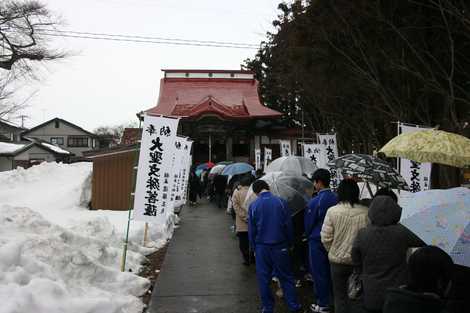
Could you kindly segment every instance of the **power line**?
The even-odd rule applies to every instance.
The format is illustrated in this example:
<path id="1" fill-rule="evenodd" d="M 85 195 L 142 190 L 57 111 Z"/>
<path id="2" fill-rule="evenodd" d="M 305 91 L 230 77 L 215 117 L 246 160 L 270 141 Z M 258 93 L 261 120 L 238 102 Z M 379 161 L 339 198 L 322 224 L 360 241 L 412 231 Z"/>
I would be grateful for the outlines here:
<path id="1" fill-rule="evenodd" d="M 188 39 L 169 38 L 145 36 L 98 33 L 87 32 L 69 31 L 59 30 L 39 29 L 38 32 L 46 36 L 58 37 L 75 38 L 101 40 L 140 43 L 163 44 L 186 46 L 211 47 L 223 48 L 252 49 L 254 50 L 259 48 L 259 46 L 254 44 L 231 42 L 213 41 L 208 41 Z"/>
<path id="2" fill-rule="evenodd" d="M 64 33 L 68 33 L 81 35 L 102 36 L 109 37 L 132 38 L 142 39 L 171 41 L 190 42 L 205 43 L 212 44 L 233 45 L 248 46 L 252 46 L 257 48 L 259 46 L 258 44 L 242 43 L 233 42 L 213 41 L 207 41 L 191 39 L 168 38 L 148 36 L 132 35 L 112 34 L 104 33 L 82 32 L 74 31 L 54 30 L 44 29 L 39 29 L 39 31 L 43 32 Z"/>

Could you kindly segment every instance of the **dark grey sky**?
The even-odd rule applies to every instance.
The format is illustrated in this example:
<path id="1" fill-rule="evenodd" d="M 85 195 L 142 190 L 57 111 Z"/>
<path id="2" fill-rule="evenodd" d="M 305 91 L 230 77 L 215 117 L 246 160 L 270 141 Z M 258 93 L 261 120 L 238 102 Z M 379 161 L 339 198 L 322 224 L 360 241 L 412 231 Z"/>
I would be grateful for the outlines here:
<path id="1" fill-rule="evenodd" d="M 114 125 L 135 120 L 135 112 L 152 107 L 156 104 L 162 68 L 185 68 L 238 69 L 244 59 L 254 56 L 257 50 L 177 46 L 101 41 L 85 39 L 58 38 L 53 41 L 54 46 L 72 51 L 74 56 L 48 66 L 40 72 L 41 82 L 30 84 L 37 93 L 24 113 L 31 117 L 26 122 L 26 126 L 32 126 L 54 117 L 61 117 L 90 130 L 102 125 Z M 62 28 L 76 31 L 218 41 L 230 42 L 257 43 L 265 39 L 265 31 L 272 30 L 271 23 L 277 13 L 277 6 L 280 0 L 201 0 L 195 1 L 145 0 L 43 0 L 51 10 L 60 15 L 66 23 Z"/>

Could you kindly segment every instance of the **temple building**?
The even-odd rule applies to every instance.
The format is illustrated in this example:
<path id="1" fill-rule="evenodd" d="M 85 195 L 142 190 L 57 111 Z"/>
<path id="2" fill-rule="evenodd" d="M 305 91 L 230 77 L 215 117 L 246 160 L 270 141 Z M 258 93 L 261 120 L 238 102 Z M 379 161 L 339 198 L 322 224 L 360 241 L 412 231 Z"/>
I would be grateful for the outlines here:
<path id="1" fill-rule="evenodd" d="M 258 84 L 252 72 L 240 70 L 163 70 L 164 76 L 161 80 L 159 98 L 155 107 L 145 111 L 148 115 L 158 115 L 181 117 L 179 135 L 190 137 L 194 142 L 193 158 L 195 163 L 205 162 L 209 160 L 213 162 L 228 160 L 240 161 L 254 163 L 254 149 L 267 147 L 273 149 L 273 159 L 280 155 L 279 140 L 290 140 L 293 153 L 297 152 L 297 140 L 302 132 L 299 128 L 288 128 L 282 118 L 283 114 L 267 107 L 261 102 L 258 93 Z"/>

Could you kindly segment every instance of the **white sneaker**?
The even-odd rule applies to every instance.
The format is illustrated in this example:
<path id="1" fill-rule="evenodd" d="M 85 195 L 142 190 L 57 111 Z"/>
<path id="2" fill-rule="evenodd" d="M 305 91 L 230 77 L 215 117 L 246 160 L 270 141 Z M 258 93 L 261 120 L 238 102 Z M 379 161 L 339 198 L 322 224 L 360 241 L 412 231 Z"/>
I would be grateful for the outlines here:
<path id="1" fill-rule="evenodd" d="M 315 313 L 329 313 L 331 312 L 329 308 L 330 307 L 322 307 L 316 304 L 312 304 L 310 307 L 311 311 Z"/>

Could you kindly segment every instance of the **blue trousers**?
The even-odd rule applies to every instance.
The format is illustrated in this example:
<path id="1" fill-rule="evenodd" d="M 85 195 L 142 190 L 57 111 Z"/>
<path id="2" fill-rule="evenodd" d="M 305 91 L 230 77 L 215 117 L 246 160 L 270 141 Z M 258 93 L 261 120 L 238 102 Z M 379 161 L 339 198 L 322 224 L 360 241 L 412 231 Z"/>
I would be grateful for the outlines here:
<path id="1" fill-rule="evenodd" d="M 315 286 L 315 294 L 317 301 L 317 305 L 324 307 L 329 306 L 330 302 L 330 297 L 332 286 L 330 270 L 330 266 L 328 258 L 328 254 L 319 238 L 318 240 L 309 240 L 309 258 L 310 268 L 311 274 L 313 278 Z"/>
<path id="2" fill-rule="evenodd" d="M 262 303 L 262 313 L 273 313 L 274 307 L 274 299 L 270 285 L 273 274 L 274 273 L 279 280 L 284 294 L 284 298 L 288 306 L 289 310 L 294 311 L 298 310 L 302 307 L 297 300 L 297 296 L 295 288 L 295 283 L 291 268 L 290 258 L 287 247 L 257 244 L 255 249 L 256 267 L 256 272 Z"/>

